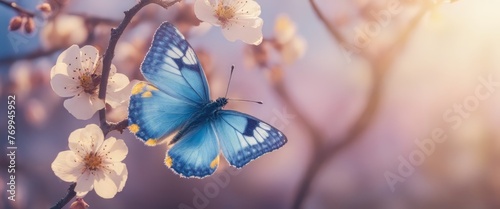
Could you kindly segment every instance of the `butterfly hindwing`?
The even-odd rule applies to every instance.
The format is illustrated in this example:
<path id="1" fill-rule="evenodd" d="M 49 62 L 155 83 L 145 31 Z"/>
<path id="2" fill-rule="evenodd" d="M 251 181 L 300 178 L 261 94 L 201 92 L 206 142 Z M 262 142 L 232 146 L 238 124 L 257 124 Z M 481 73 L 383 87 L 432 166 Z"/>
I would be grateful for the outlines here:
<path id="1" fill-rule="evenodd" d="M 154 86 L 141 81 L 133 87 L 132 93 L 129 106 L 129 130 L 149 145 L 154 145 L 163 138 L 171 134 L 185 121 L 195 112 L 200 108 L 198 106 L 171 96 L 161 91 Z"/>
<path id="2" fill-rule="evenodd" d="M 207 122 L 194 128 L 187 133 L 176 143 L 168 150 L 165 162 L 166 165 L 177 173 L 185 177 L 195 177 L 202 178 L 213 173 L 216 169 L 219 163 L 219 147 L 217 137 L 211 123 Z"/>
<path id="3" fill-rule="evenodd" d="M 164 22 L 157 30 L 155 34 L 150 48 L 141 66 L 142 73 L 147 80 L 164 92 L 176 98 L 198 104 L 203 104 L 210 101 L 209 90 L 205 75 L 194 51 L 181 33 L 170 23 Z"/>
<path id="4" fill-rule="evenodd" d="M 251 161 L 265 154 L 281 147 L 287 142 L 286 136 L 276 128 L 252 116 L 240 112 L 229 110 L 220 110 L 218 117 L 213 123 L 219 140 L 220 146 L 224 155 L 230 164 L 238 168 L 242 167 Z"/>

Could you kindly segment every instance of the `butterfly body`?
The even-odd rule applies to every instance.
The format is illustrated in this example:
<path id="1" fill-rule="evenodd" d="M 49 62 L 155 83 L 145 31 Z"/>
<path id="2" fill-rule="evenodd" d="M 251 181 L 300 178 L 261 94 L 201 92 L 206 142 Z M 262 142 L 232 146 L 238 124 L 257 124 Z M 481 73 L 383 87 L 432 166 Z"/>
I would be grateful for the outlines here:
<path id="1" fill-rule="evenodd" d="M 148 82 L 140 82 L 133 87 L 129 107 L 129 130 L 147 145 L 153 146 L 164 142 L 173 137 L 164 161 L 166 165 L 181 176 L 202 178 L 213 173 L 219 165 L 219 157 L 222 153 L 230 165 L 239 168 L 267 153 L 282 147 L 287 141 L 286 136 L 280 131 L 269 124 L 250 115 L 236 111 L 223 109 L 228 102 L 227 98 L 221 97 L 214 101 L 210 100 L 209 87 L 204 73 L 195 53 L 183 36 L 172 24 L 165 22 L 157 30 L 154 36 L 152 44 L 141 66 L 141 71 Z"/>
<path id="2" fill-rule="evenodd" d="M 203 106 L 203 107 L 184 123 L 182 127 L 179 130 L 179 131 L 169 143 L 169 144 L 173 144 L 183 137 L 185 134 L 194 128 L 202 124 L 209 122 L 215 119 L 217 115 L 218 111 L 219 111 L 228 103 L 227 98 L 221 98 L 223 97 L 219 98 L 215 101 L 211 101 Z"/>

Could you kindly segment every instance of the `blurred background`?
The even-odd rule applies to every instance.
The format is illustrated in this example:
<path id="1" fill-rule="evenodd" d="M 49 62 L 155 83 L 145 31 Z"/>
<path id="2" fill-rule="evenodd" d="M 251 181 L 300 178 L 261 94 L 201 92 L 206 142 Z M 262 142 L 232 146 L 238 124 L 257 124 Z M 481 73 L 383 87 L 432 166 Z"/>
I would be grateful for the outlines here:
<path id="1" fill-rule="evenodd" d="M 264 101 L 264 105 L 245 103 L 230 103 L 227 108 L 249 113 L 278 127 L 287 135 L 289 142 L 282 148 L 262 157 L 239 170 L 231 167 L 224 161 L 213 176 L 202 179 L 184 179 L 171 172 L 163 163 L 166 147 L 147 147 L 126 130 L 123 134 L 113 131 L 109 135 L 125 140 L 130 151 L 125 161 L 129 171 L 128 181 L 123 191 L 110 200 L 102 199 L 92 191 L 84 199 L 93 208 L 203 208 L 274 209 L 285 208 L 324 209 L 328 208 L 365 209 L 437 209 L 448 208 L 465 209 L 500 208 L 500 131 L 495 127 L 500 121 L 500 86 L 486 87 L 484 80 L 500 81 L 500 2 L 495 0 L 470 1 L 350 0 L 317 0 L 261 1 L 264 39 L 260 47 L 225 40 L 218 28 L 199 23 L 192 10 L 192 1 L 185 1 L 166 10 L 156 5 L 149 5 L 136 15 L 118 43 L 113 61 L 119 72 L 127 75 L 130 79 L 143 80 L 139 68 L 155 30 L 163 21 L 173 22 L 185 35 L 199 56 L 209 80 L 213 100 L 224 94 L 231 64 L 236 66 L 229 97 Z M 136 0 L 17 0 L 17 4 L 36 15 L 31 34 L 24 28 L 9 32 L 9 21 L 20 13 L 0 4 L 0 117 L 1 147 L 7 147 L 7 95 L 16 95 L 17 191 L 15 203 L 7 200 L 7 149 L 0 159 L 0 208 L 49 208 L 65 195 L 69 184 L 55 176 L 50 166 L 58 153 L 68 149 L 68 136 L 74 130 L 99 121 L 97 114 L 88 121 L 77 120 L 62 106 L 64 99 L 57 96 L 50 87 L 50 71 L 60 53 L 73 44 L 95 46 L 103 53 L 109 41 L 110 29 L 121 22 L 124 12 L 136 4 Z M 417 142 L 432 138 L 434 129 L 442 129 L 446 138 L 445 142 L 434 143 L 431 151 L 424 154 Z M 108 110 L 108 120 L 117 122 L 126 118 L 126 106 Z M 50 3 L 52 12 L 43 12 L 36 8 L 43 3 Z M 408 173 L 400 173 L 403 163 L 414 168 Z M 478 101 L 477 88 L 487 96 Z"/>

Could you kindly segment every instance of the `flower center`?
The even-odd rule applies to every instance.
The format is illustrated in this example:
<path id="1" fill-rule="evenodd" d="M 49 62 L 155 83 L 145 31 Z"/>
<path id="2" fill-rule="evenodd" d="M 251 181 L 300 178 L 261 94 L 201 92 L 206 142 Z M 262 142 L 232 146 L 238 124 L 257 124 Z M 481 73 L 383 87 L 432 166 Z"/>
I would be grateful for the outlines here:
<path id="1" fill-rule="evenodd" d="M 94 152 L 89 152 L 91 153 L 87 154 L 83 160 L 83 161 L 85 165 L 85 169 L 88 170 L 94 171 L 100 169 L 103 165 L 103 158 L 96 153 Z"/>
<path id="2" fill-rule="evenodd" d="M 223 1 L 220 1 L 215 11 L 215 15 L 216 17 L 220 22 L 222 26 L 225 26 L 229 21 L 231 19 L 235 16 L 236 12 L 235 8 L 231 6 L 226 5 L 225 6 Z"/>
<path id="3" fill-rule="evenodd" d="M 89 94 L 94 94 L 97 90 L 100 83 L 100 78 L 101 76 L 94 73 L 92 74 L 88 72 L 87 72 L 79 76 L 80 84 L 84 91 L 85 92 Z"/>

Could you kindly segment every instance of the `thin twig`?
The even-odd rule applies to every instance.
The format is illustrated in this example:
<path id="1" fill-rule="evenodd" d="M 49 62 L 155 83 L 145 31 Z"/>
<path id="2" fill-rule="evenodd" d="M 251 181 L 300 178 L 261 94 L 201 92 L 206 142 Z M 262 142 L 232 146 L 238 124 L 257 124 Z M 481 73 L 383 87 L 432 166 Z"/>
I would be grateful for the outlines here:
<path id="1" fill-rule="evenodd" d="M 59 201 L 52 207 L 49 209 L 61 209 L 68 203 L 76 196 L 76 192 L 74 190 L 76 186 L 76 183 L 72 183 L 68 189 L 68 192 L 64 198 L 63 198 Z"/>
<path id="2" fill-rule="evenodd" d="M 32 18 L 36 15 L 34 13 L 27 10 L 19 6 L 17 3 L 13 2 L 9 2 L 4 0 L 0 0 L 0 4 L 1 4 L 10 8 L 16 11 L 19 15 L 23 16 L 27 16 Z"/>
<path id="3" fill-rule="evenodd" d="M 283 81 L 280 81 L 274 84 L 274 89 L 275 91 L 282 101 L 286 101 L 286 103 L 291 112 L 293 112 L 297 118 L 297 121 L 300 121 L 305 129 L 305 131 L 311 134 L 312 150 L 319 150 L 322 145 L 322 140 L 323 136 L 322 136 L 320 131 L 315 127 L 312 124 L 306 116 L 299 109 L 292 100 L 284 85 Z M 310 0 L 313 9 L 321 21 L 326 27 L 334 39 L 335 39 L 340 43 L 346 43 L 346 40 L 342 34 L 336 28 L 329 24 L 325 16 L 320 12 L 319 7 L 315 4 L 314 0 Z M 318 152 L 313 152 L 314 155 L 319 154 Z M 313 156 L 313 159 L 320 157 L 318 156 Z"/>
<path id="4" fill-rule="evenodd" d="M 120 132 L 121 133 L 123 133 L 123 130 L 127 128 L 128 126 L 128 120 L 126 119 L 116 123 L 107 123 L 109 124 L 105 127 L 104 128 L 106 129 L 102 129 L 104 134 L 105 135 L 106 135 L 110 132 L 114 130 L 116 130 Z"/>
<path id="5" fill-rule="evenodd" d="M 333 26 L 335 25 L 330 24 L 326 16 L 321 11 L 319 7 L 316 3 L 315 0 L 309 0 L 310 4 L 312 7 L 314 12 L 320 20 L 320 22 L 324 24 L 324 26 L 328 29 L 329 33 L 339 44 L 344 46 L 345 45 L 349 43 L 347 40 L 338 29 Z M 362 51 L 359 51 L 360 55 L 361 55 L 366 58 L 367 58 L 368 55 Z"/>
<path id="6" fill-rule="evenodd" d="M 319 6 L 315 3 L 315 0 L 309 0 L 312 7 L 314 11 L 317 16 L 325 26 L 333 37 L 338 42 L 342 44 L 343 43 L 347 43 L 347 41 L 341 33 L 341 32 L 336 29 L 332 24 L 330 24 L 326 17 L 320 10 Z"/>
<path id="7" fill-rule="evenodd" d="M 95 40 L 95 36 L 93 32 L 95 28 L 98 24 L 111 24 L 113 25 L 118 24 L 112 20 L 108 20 L 100 18 L 90 17 L 83 17 L 87 26 L 87 31 L 88 31 L 86 40 L 80 43 L 66 43 L 59 45 L 61 46 L 56 46 L 52 48 L 46 49 L 41 48 L 36 50 L 29 53 L 17 55 L 17 54 L 10 56 L 0 58 L 0 65 L 7 64 L 11 64 L 19 60 L 27 59 L 30 60 L 36 59 L 42 57 L 49 56 L 59 51 L 65 50 L 69 47 L 74 44 L 81 45 L 86 45 L 90 44 Z"/>
<path id="8" fill-rule="evenodd" d="M 98 98 L 105 102 L 107 85 L 111 66 L 112 60 L 114 57 L 114 52 L 118 41 L 125 29 L 132 19 L 133 16 L 144 7 L 152 3 L 159 5 L 166 9 L 178 2 L 182 1 L 180 0 L 171 1 L 168 2 L 164 0 L 141 0 L 140 2 L 129 10 L 124 12 L 125 16 L 120 24 L 117 28 L 111 29 L 111 35 L 110 39 L 109 44 L 105 52 L 103 59 L 103 67 L 99 92 Z M 108 131 L 108 132 L 113 130 L 111 124 L 107 122 L 105 107 L 99 111 L 99 116 L 101 129 Z"/>
<path id="9" fill-rule="evenodd" d="M 379 107 L 385 75 L 390 66 L 393 62 L 397 54 L 409 40 L 410 36 L 417 26 L 421 19 L 429 9 L 424 5 L 417 15 L 415 15 L 406 28 L 391 46 L 388 50 L 388 53 L 384 53 L 380 59 L 372 59 L 377 61 L 373 65 L 373 70 L 372 87 L 366 104 L 362 112 L 343 138 L 342 140 L 332 140 L 335 141 L 341 141 L 338 143 L 325 149 L 313 150 L 314 155 L 312 160 L 307 169 L 305 174 L 300 183 L 292 208 L 297 209 L 301 208 L 305 199 L 309 193 L 312 184 L 316 176 L 321 169 L 330 159 L 338 154 L 348 146 L 359 140 L 361 135 L 365 132 L 375 117 L 376 111 Z M 317 8 L 313 0 L 310 0 L 311 4 Z"/>

